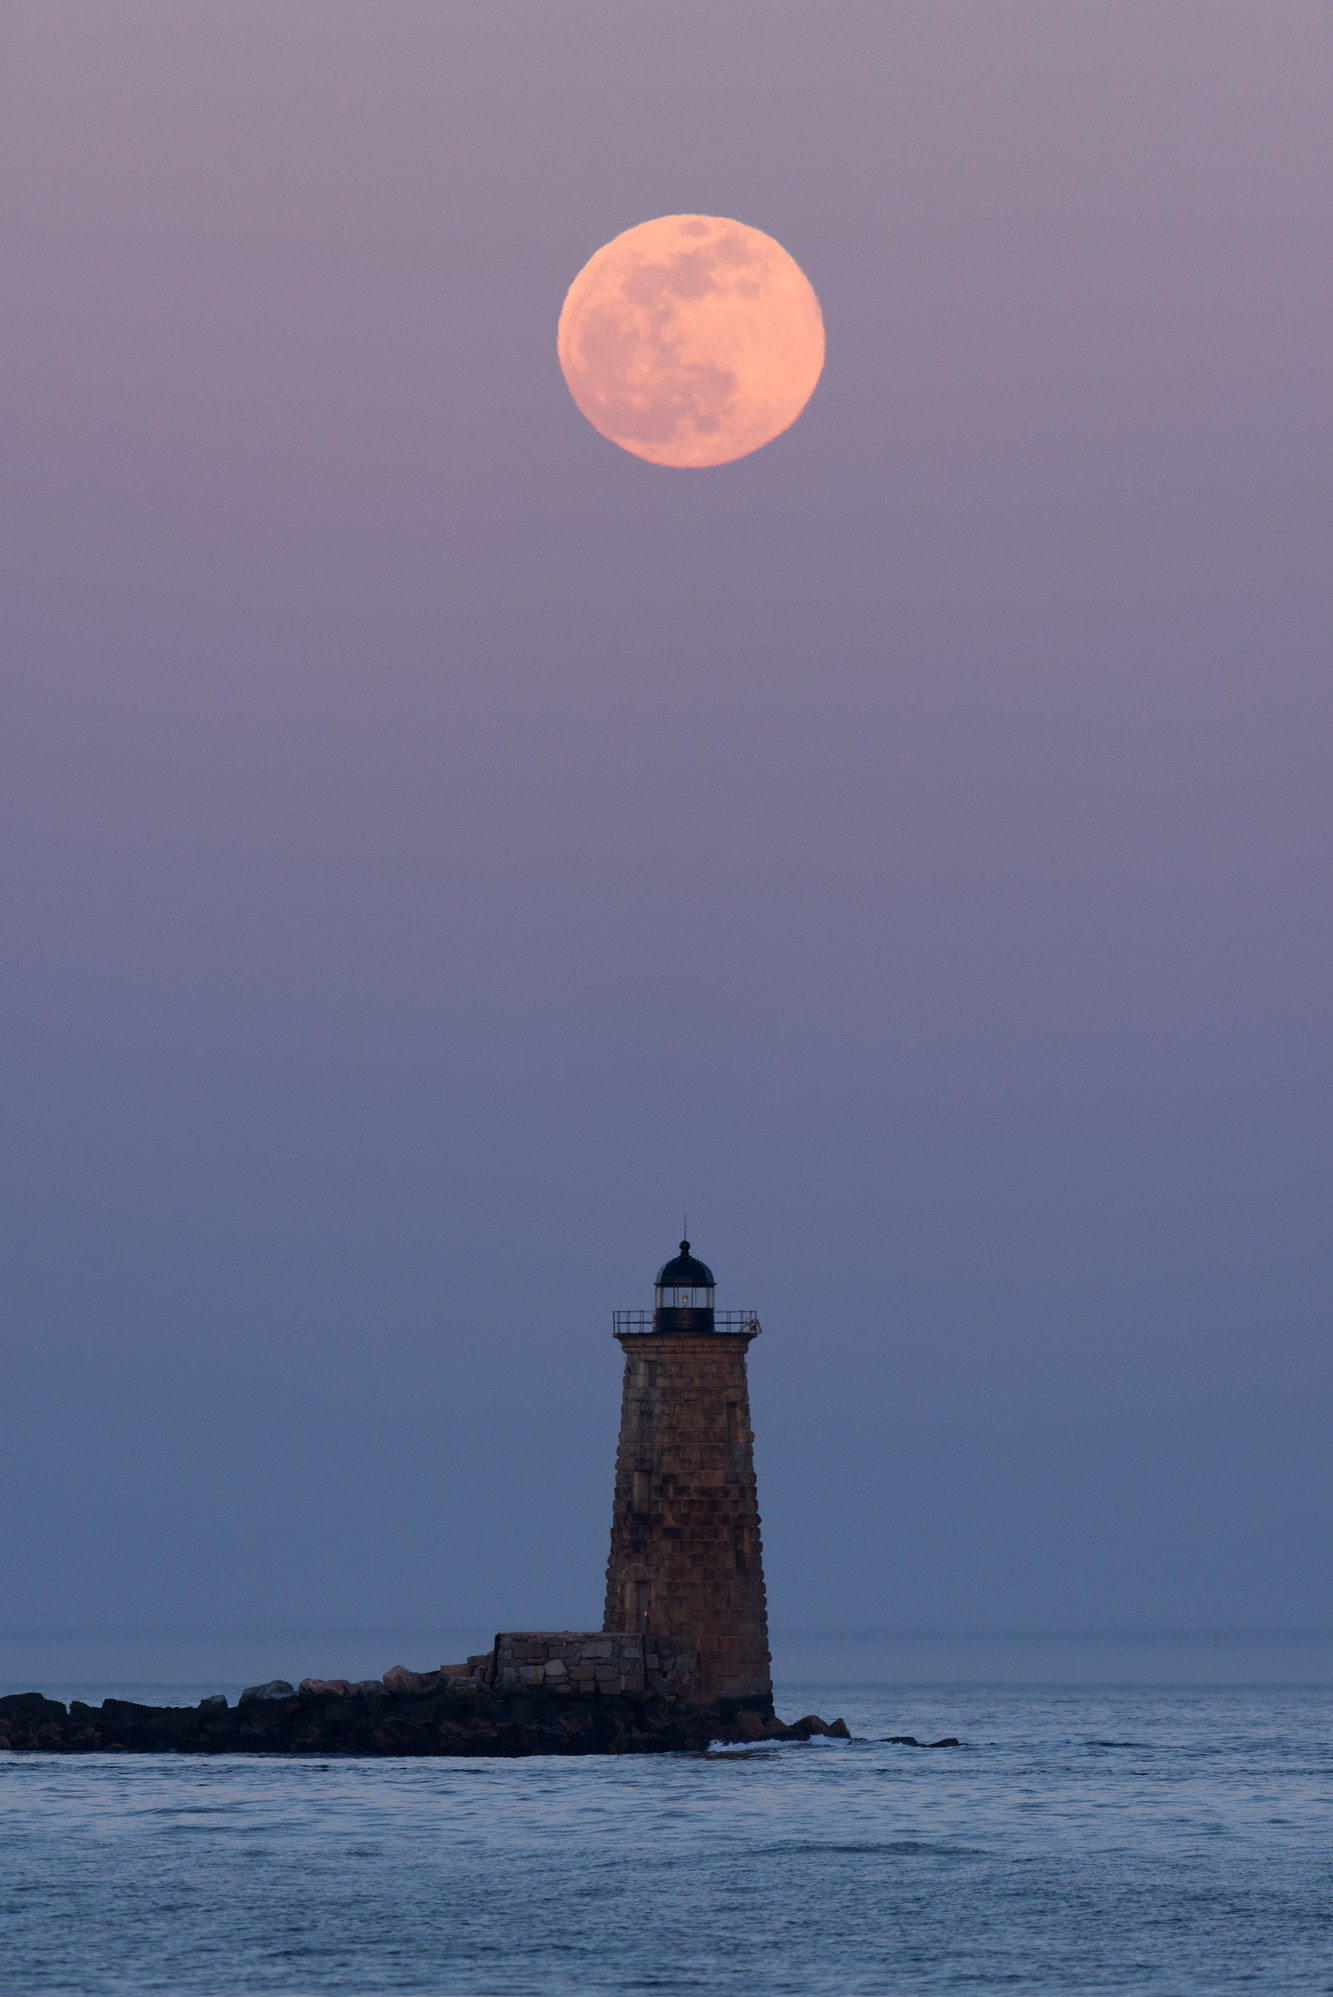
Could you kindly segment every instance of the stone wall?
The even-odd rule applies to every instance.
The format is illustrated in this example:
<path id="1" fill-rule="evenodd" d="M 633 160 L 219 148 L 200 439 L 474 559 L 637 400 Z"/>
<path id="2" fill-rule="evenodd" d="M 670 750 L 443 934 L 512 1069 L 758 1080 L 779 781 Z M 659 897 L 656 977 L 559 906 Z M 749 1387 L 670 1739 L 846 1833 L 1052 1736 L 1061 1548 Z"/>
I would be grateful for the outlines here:
<path id="1" fill-rule="evenodd" d="M 625 1368 L 604 1623 L 606 1631 L 642 1635 L 646 1648 L 648 1690 L 696 1705 L 734 1702 L 771 1710 L 772 1688 L 746 1365 L 750 1333 L 619 1333 Z"/>
<path id="2" fill-rule="evenodd" d="M 499 1693 L 538 1688 L 560 1696 L 589 1698 L 644 1692 L 644 1645 L 639 1635 L 597 1632 L 520 1632 L 498 1634 L 495 1647 L 493 1685 Z"/>

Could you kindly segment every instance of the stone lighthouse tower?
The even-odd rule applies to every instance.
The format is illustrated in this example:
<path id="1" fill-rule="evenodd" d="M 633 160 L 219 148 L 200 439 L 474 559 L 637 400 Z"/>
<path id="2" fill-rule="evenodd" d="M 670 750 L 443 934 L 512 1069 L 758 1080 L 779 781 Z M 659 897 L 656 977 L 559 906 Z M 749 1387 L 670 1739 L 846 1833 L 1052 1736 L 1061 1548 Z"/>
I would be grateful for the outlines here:
<path id="1" fill-rule="evenodd" d="M 643 1636 L 647 1688 L 695 1704 L 772 1711 L 772 1686 L 746 1368 L 747 1348 L 762 1328 L 753 1312 L 716 1312 L 714 1275 L 682 1239 L 679 1254 L 657 1272 L 654 1311 L 617 1311 L 613 1329 L 626 1361 L 603 1630 Z"/>

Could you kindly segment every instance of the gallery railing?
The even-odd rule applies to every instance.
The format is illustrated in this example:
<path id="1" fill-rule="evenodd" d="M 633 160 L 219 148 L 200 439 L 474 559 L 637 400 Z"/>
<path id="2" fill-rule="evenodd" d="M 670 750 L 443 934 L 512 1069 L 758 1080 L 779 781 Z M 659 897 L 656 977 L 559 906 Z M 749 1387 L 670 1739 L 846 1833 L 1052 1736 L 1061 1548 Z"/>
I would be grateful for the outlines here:
<path id="1" fill-rule="evenodd" d="M 720 1335 L 740 1335 L 751 1337 L 759 1335 L 762 1328 L 756 1314 L 749 1310 L 710 1311 L 713 1333 Z M 648 1335 L 654 1332 L 656 1313 L 652 1310 L 618 1310 L 613 1313 L 614 1335 Z"/>

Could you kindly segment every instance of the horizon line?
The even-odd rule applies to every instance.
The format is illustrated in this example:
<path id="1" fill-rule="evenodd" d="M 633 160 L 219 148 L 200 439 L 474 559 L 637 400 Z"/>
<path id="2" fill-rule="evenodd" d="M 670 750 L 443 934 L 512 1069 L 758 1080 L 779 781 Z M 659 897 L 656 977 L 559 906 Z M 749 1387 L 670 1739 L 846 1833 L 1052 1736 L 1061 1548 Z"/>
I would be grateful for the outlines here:
<path id="1" fill-rule="evenodd" d="M 899 1642 L 1024 1642 L 1239 1641 L 1246 1640 L 1319 1641 L 1333 1639 L 1333 1625 L 1156 1625 L 1139 1624 L 1072 1627 L 827 1627 L 775 1628 L 770 1639 L 784 1641 Z M 29 1626 L 0 1631 L 0 1644 L 97 1641 L 154 1642 L 245 1642 L 283 1640 L 353 1640 L 391 1636 L 423 1640 L 492 1628 L 479 1618 L 471 1622 L 430 1623 L 282 1624 L 243 1627 L 144 1625 Z"/>

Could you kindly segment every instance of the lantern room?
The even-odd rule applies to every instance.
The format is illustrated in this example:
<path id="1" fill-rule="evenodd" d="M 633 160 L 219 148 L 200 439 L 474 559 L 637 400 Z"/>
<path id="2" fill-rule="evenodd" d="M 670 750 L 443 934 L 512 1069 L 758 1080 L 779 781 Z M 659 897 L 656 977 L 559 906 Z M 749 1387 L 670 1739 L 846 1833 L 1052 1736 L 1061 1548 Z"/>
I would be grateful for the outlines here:
<path id="1" fill-rule="evenodd" d="M 662 1265 L 655 1278 L 654 1331 L 712 1331 L 714 1326 L 715 1277 L 709 1267 L 691 1255 L 689 1239 L 682 1239 L 678 1255 Z"/>

